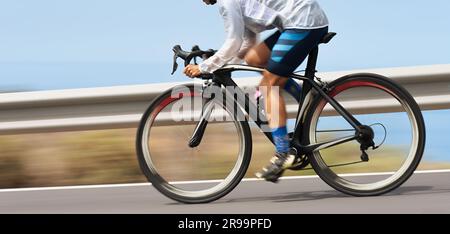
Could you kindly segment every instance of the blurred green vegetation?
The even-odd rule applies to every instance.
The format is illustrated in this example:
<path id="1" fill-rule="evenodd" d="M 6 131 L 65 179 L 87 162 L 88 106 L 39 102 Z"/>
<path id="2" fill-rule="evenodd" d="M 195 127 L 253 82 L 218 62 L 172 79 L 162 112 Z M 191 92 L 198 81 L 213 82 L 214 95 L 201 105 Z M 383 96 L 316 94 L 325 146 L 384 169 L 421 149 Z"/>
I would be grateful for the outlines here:
<path id="1" fill-rule="evenodd" d="M 135 153 L 135 129 L 55 133 L 0 136 L 0 188 L 10 188 L 76 185 L 126 183 L 147 182 L 140 170 Z M 229 156 L 237 149 L 228 145 L 232 140 L 233 134 L 225 134 L 227 130 L 221 132 L 216 129 L 211 132 L 209 149 L 214 149 L 214 151 L 205 151 L 210 159 L 204 161 L 194 170 L 199 179 L 212 179 L 219 178 L 232 168 L 235 158 Z M 267 164 L 273 153 L 273 147 L 265 138 L 263 134 L 255 130 L 253 134 L 254 145 L 252 162 L 246 176 L 254 178 L 254 173 Z M 176 152 L 177 148 L 169 145 L 177 145 L 177 139 L 165 135 L 163 130 L 159 135 L 152 138 L 157 140 L 157 144 L 169 146 L 158 148 L 162 151 L 161 158 L 171 157 L 177 162 L 167 161 L 170 165 L 175 165 L 179 168 L 183 168 L 190 164 L 186 161 L 181 161 L 180 157 L 188 153 L 187 151 Z M 450 164 L 440 163 L 423 162 L 420 169 L 437 169 L 450 168 Z M 314 174 L 313 170 L 298 172 L 289 172 L 285 175 L 307 175 Z M 334 151 L 333 154 L 342 155 L 349 155 L 349 151 L 344 148 L 339 151 Z M 384 162 L 385 168 L 377 168 L 387 170 L 392 163 L 388 156 Z M 173 175 L 173 179 L 179 179 L 177 175 Z"/>

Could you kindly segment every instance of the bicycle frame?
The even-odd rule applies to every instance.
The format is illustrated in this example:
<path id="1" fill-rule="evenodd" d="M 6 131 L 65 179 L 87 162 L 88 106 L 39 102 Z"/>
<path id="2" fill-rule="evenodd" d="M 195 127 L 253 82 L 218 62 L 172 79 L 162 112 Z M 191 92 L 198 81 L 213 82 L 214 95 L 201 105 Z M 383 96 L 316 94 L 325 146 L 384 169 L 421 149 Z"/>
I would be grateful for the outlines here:
<path id="1" fill-rule="evenodd" d="M 296 149 L 299 154 L 306 154 L 328 148 L 348 142 L 360 139 L 363 133 L 361 131 L 362 124 L 350 113 L 332 97 L 327 94 L 322 86 L 315 82 L 316 65 L 318 52 L 318 46 L 309 55 L 307 68 L 304 76 L 293 74 L 287 77 L 303 81 L 303 89 L 296 119 L 296 123 L 291 145 Z M 340 115 L 355 129 L 355 134 L 325 142 L 309 145 L 303 145 L 303 140 L 301 121 L 307 112 L 309 104 L 315 96 L 313 91 L 325 99 L 336 111 Z M 262 121 L 258 116 L 264 117 L 261 119 L 267 119 L 265 115 L 258 106 L 251 102 L 249 96 L 235 83 L 231 77 L 231 73 L 237 71 L 245 71 L 262 73 L 265 69 L 244 65 L 228 65 L 214 73 L 212 80 L 212 84 L 227 87 L 233 87 L 236 93 L 238 98 L 234 100 L 249 116 L 261 130 L 263 125 L 268 123 Z M 200 142 L 207 124 L 207 121 L 202 117 L 198 125 L 195 129 L 191 142 L 196 142 L 189 145 L 192 147 L 198 146 Z M 273 143 L 273 141 L 271 133 L 263 131 L 266 137 Z"/>
<path id="2" fill-rule="evenodd" d="M 307 68 L 304 75 L 291 74 L 287 77 L 304 82 L 300 97 L 295 97 L 299 102 L 294 132 L 289 134 L 291 141 L 289 156 L 297 156 L 289 170 L 305 170 L 313 169 L 323 181 L 338 191 L 355 196 L 375 196 L 384 194 L 397 188 L 409 179 L 420 163 L 425 146 L 425 125 L 420 108 L 408 91 L 386 77 L 374 74 L 362 73 L 347 75 L 329 84 L 315 77 L 318 52 L 318 46 L 309 53 Z M 136 143 L 136 151 L 141 169 L 146 177 L 159 192 L 176 201 L 192 204 L 211 202 L 224 196 L 233 190 L 247 173 L 251 159 L 252 149 L 251 134 L 248 122 L 253 121 L 273 143 L 269 122 L 261 103 L 253 100 L 251 92 L 239 87 L 232 78 L 231 74 L 236 71 L 243 71 L 265 73 L 266 69 L 240 65 L 228 65 L 211 74 L 207 73 L 196 76 L 206 81 L 203 86 L 195 84 L 182 85 L 169 89 L 153 101 L 142 117 L 138 129 Z M 378 160 L 370 160 L 368 152 L 370 148 L 374 151 L 384 144 L 388 132 L 382 120 L 369 126 L 361 124 L 355 117 L 366 120 L 362 116 L 394 110 L 389 108 L 381 111 L 371 110 L 371 105 L 361 109 L 357 108 L 353 109 L 354 105 L 343 105 L 348 102 L 352 103 L 352 89 L 348 97 L 345 91 L 362 86 L 362 91 L 353 93 L 358 95 L 362 92 L 366 93 L 366 87 L 370 87 L 383 91 L 397 101 L 404 110 L 400 115 L 407 118 L 411 128 L 411 134 L 405 134 L 405 144 L 394 141 L 392 146 L 386 147 L 387 151 L 374 155 Z M 196 179 L 200 179 L 195 172 L 216 161 L 204 162 L 204 155 L 214 157 L 216 153 L 211 154 L 198 147 L 209 124 L 224 123 L 229 124 L 217 130 L 226 130 L 221 134 L 236 133 L 239 146 L 234 166 L 220 173 L 221 179 L 215 175 L 209 186 L 195 188 L 176 185 L 185 183 L 170 183 L 174 179 L 182 181 Z M 167 126 L 179 125 L 178 121 L 186 121 L 183 125 L 197 123 L 189 142 L 189 147 L 193 150 L 185 150 L 185 129 L 181 135 L 175 130 L 173 135 L 166 136 L 174 147 L 179 146 L 180 155 L 192 157 L 173 158 L 182 166 L 188 162 L 188 170 L 174 177 L 155 162 L 159 157 L 152 154 L 151 139 L 160 137 L 151 135 L 152 127 L 156 127 L 157 117 L 161 113 L 162 127 L 167 117 L 173 117 Z M 190 52 L 182 50 L 181 46 L 174 46 L 174 73 L 177 69 L 177 58 L 183 59 L 186 67 L 193 60 L 196 65 L 195 58 L 207 59 L 216 52 L 212 50 L 202 51 L 196 45 Z M 317 152 L 321 150 L 351 141 L 356 144 L 345 148 L 354 150 L 359 142 L 361 153 L 359 161 L 350 154 L 342 159 L 344 163 L 338 162 L 334 163 L 340 156 L 329 158 L 334 152 Z M 343 118 L 352 126 L 329 130 L 318 127 L 323 125 L 321 116 L 326 105 L 339 118 Z M 373 177 L 369 180 L 351 179 L 350 173 L 368 169 L 366 172 L 384 172 L 384 163 L 402 161 L 397 169 L 385 168 L 390 173 L 382 173 L 383 177 Z M 355 171 L 348 167 L 347 176 L 343 176 L 332 168 L 370 162 L 375 162 L 375 166 L 364 164 Z M 384 138 L 380 144 L 375 146 L 375 131 L 371 128 L 378 125 L 384 129 Z M 319 142 L 317 138 L 319 132 L 349 132 L 346 136 L 326 135 L 326 142 Z M 328 33 L 319 44 L 327 44 L 336 33 Z M 373 96 L 367 92 L 368 101 L 378 100 L 378 94 Z M 210 139 L 220 145 L 221 139 Z M 393 159 L 397 151 L 402 154 Z M 409 151 L 402 149 L 409 145 Z M 394 116 L 394 124 L 399 120 Z M 206 179 L 212 179 L 206 173 Z M 386 155 L 386 160 L 379 157 Z M 336 138 L 328 141 L 330 136 Z M 396 149 L 399 144 L 401 151 Z M 353 116 L 350 110 L 355 110 Z M 201 163 L 195 165 L 196 160 Z"/>

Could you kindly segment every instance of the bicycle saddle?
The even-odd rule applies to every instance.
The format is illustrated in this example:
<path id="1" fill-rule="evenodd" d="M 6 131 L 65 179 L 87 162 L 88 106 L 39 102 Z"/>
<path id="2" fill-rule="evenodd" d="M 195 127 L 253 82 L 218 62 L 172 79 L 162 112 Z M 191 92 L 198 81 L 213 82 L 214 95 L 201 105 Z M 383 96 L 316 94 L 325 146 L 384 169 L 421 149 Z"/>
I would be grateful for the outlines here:
<path id="1" fill-rule="evenodd" d="M 338 34 L 334 32 L 330 32 L 326 34 L 322 39 L 320 43 L 323 44 L 327 44 Z"/>

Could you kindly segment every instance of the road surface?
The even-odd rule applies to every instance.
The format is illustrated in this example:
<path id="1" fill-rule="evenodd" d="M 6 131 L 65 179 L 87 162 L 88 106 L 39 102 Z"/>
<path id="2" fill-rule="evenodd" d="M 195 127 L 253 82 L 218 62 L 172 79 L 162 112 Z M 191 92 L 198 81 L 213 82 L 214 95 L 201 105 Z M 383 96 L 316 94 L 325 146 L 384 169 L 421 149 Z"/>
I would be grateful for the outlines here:
<path id="1" fill-rule="evenodd" d="M 257 180 L 244 181 L 229 195 L 213 203 L 197 205 L 187 205 L 174 202 L 157 192 L 150 184 L 137 184 L 90 186 L 0 190 L 0 213 L 18 213 L 22 214 L 35 213 L 60 213 L 71 214 L 88 213 L 101 214 L 116 213 L 137 214 L 141 213 L 156 214 L 171 213 L 169 214 L 198 213 L 229 214 L 249 213 L 254 214 L 281 213 L 285 214 L 320 213 L 450 213 L 450 171 L 430 171 L 417 173 L 406 183 L 400 188 L 384 196 L 359 198 L 347 196 L 336 191 L 328 186 L 317 177 L 301 177 L 285 179 L 276 185 Z"/>

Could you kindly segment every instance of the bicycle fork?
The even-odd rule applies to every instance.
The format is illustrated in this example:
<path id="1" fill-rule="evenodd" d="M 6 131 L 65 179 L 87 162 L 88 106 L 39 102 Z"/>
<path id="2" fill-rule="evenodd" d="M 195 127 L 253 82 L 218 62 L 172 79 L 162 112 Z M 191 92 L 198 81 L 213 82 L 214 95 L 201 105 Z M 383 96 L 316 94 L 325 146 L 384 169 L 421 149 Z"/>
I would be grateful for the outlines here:
<path id="1" fill-rule="evenodd" d="M 188 146 L 192 148 L 198 147 L 201 143 L 202 140 L 211 115 L 214 107 L 214 102 L 212 101 L 208 101 L 202 111 L 202 114 L 198 123 L 190 140 L 189 141 Z"/>

